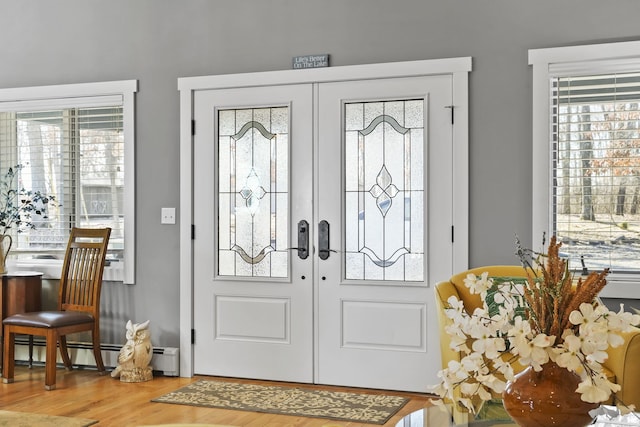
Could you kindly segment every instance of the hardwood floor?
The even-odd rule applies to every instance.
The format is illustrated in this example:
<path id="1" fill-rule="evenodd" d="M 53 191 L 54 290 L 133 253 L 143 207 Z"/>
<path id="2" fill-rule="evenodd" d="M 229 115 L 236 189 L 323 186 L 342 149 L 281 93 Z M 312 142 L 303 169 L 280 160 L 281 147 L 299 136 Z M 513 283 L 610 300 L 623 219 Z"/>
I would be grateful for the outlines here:
<path id="1" fill-rule="evenodd" d="M 15 382 L 11 384 L 0 384 L 0 409 L 99 420 L 98 426 L 136 426 L 169 423 L 201 423 L 256 427 L 363 427 L 372 425 L 323 419 L 287 416 L 159 403 L 149 401 L 204 377 L 184 378 L 156 376 L 152 381 L 141 383 L 123 383 L 107 375 L 102 377 L 94 370 L 74 370 L 69 372 L 59 368 L 57 372 L 57 390 L 49 391 L 44 390 L 44 366 L 34 366 L 33 370 L 25 366 L 16 366 Z M 392 392 L 411 399 L 385 426 L 395 426 L 400 419 L 411 412 L 430 405 L 430 396 L 426 394 Z M 287 385 L 288 384 L 223 378 L 223 380 L 261 384 Z M 323 389 L 349 391 L 356 389 L 324 386 L 318 386 Z M 372 393 L 384 393 L 383 391 L 367 390 Z"/>

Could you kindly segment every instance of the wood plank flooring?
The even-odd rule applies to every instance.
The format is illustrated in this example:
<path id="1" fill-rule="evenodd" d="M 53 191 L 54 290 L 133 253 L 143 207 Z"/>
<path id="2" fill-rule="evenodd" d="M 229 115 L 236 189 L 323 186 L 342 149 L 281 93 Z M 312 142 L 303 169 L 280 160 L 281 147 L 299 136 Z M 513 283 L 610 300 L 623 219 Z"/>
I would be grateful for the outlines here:
<path id="1" fill-rule="evenodd" d="M 175 423 L 200 423 L 255 427 L 363 427 L 372 425 L 323 419 L 255 413 L 243 411 L 206 408 L 150 402 L 155 398 L 198 380 L 212 377 L 183 378 L 156 376 L 152 381 L 141 383 L 123 383 L 107 375 L 102 377 L 94 370 L 77 370 L 69 371 L 59 368 L 57 372 L 57 389 L 52 391 L 44 391 L 44 366 L 35 366 L 31 369 L 25 366 L 16 366 L 15 382 L 11 384 L 0 384 L 0 409 L 99 420 L 98 426 L 114 426 L 123 427 Z M 385 426 L 394 426 L 404 416 L 416 410 L 429 406 L 430 396 L 426 394 L 391 392 L 411 399 Z M 263 381 L 217 378 L 223 380 L 261 384 L 289 385 L 286 383 L 272 383 Z M 325 386 L 317 386 L 325 390 L 359 391 L 363 390 Z M 370 393 L 386 393 L 378 390 L 364 390 Z"/>

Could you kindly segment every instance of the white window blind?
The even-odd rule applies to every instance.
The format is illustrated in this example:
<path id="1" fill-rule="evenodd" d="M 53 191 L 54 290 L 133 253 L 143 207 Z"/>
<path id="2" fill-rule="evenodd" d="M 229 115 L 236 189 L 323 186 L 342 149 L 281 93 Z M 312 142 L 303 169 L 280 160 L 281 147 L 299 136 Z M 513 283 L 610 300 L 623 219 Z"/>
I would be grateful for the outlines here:
<path id="1" fill-rule="evenodd" d="M 552 187 L 551 191 L 553 231 L 563 242 L 563 250 L 573 269 L 589 271 L 607 267 L 618 273 L 640 272 L 640 73 L 614 73 L 587 75 L 581 73 L 575 76 L 561 76 L 551 78 Z"/>

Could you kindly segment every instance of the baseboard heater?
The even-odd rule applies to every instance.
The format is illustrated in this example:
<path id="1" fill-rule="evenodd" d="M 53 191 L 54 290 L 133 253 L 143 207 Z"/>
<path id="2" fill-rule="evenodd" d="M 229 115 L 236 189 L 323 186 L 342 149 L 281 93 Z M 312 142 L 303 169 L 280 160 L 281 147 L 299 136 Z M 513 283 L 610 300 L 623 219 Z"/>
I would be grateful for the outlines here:
<path id="1" fill-rule="evenodd" d="M 151 365 L 155 373 L 166 376 L 179 376 L 179 349 L 172 347 L 154 347 Z M 91 343 L 81 342 L 68 342 L 68 347 L 71 360 L 74 366 L 89 367 L 95 368 L 95 361 Z M 110 344 L 101 344 L 102 357 L 106 368 L 111 369 L 117 367 L 117 359 L 122 345 Z M 28 362 L 28 337 L 19 335 L 16 339 L 16 361 L 23 362 Z M 45 345 L 44 341 L 34 340 L 33 359 L 35 363 L 45 363 Z M 58 351 L 57 356 L 57 362 L 62 364 L 62 360 Z"/>

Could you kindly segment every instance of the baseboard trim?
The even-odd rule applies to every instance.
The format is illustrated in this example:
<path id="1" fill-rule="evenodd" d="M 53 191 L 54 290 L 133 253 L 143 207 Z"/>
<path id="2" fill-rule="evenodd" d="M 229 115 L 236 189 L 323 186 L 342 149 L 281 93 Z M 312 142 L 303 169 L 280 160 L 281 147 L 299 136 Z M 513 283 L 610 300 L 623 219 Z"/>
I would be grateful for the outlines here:
<path id="1" fill-rule="evenodd" d="M 151 365 L 154 371 L 165 376 L 179 376 L 179 349 L 174 347 L 154 347 Z M 74 366 L 82 367 L 95 368 L 95 360 L 93 355 L 92 344 L 87 342 L 68 342 L 68 347 L 71 360 Z M 122 346 L 115 344 L 103 343 L 101 346 L 103 361 L 106 368 L 111 369 L 117 366 L 118 355 Z M 16 341 L 15 360 L 21 362 L 28 362 L 28 337 L 24 336 L 17 336 Z M 45 341 L 34 339 L 33 360 L 36 364 L 44 364 L 45 358 Z M 61 357 L 58 351 L 57 362 L 62 363 Z"/>

